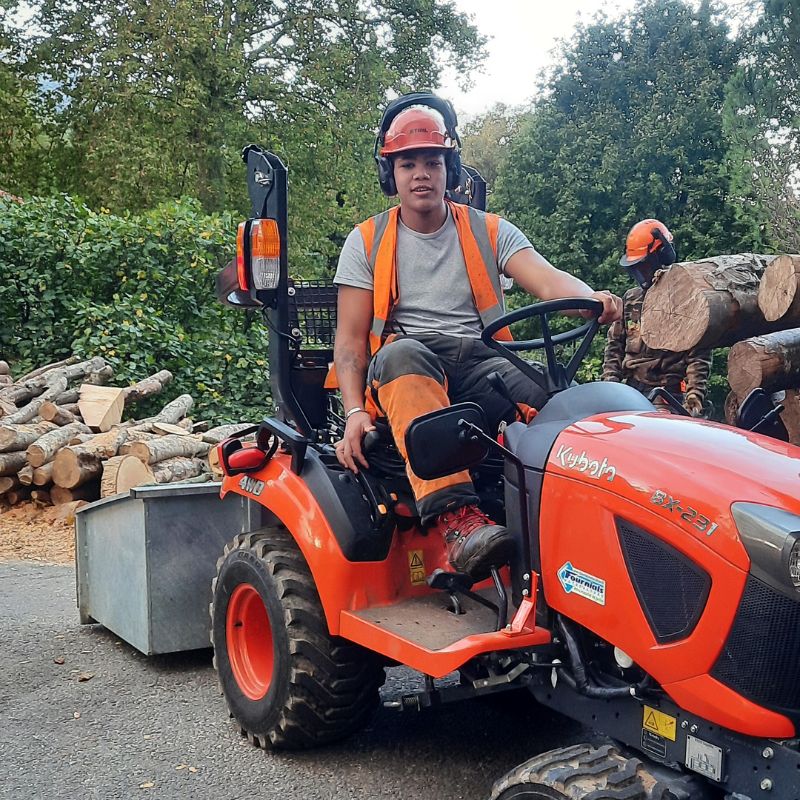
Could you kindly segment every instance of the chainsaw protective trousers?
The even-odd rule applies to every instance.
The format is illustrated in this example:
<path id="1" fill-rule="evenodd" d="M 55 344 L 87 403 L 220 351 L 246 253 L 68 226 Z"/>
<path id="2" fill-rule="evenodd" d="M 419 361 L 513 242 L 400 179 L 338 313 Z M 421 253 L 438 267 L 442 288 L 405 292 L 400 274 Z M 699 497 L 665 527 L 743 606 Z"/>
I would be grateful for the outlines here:
<path id="1" fill-rule="evenodd" d="M 405 435 L 408 425 L 419 416 L 455 403 L 469 401 L 477 403 L 483 409 L 492 432 L 496 431 L 501 421 L 514 421 L 516 413 L 514 406 L 491 386 L 486 377 L 497 371 L 503 378 L 515 402 L 540 409 L 546 399 L 544 391 L 511 364 L 477 338 L 454 337 L 437 334 L 416 334 L 412 336 L 400 336 L 385 344 L 371 360 L 367 377 L 367 396 L 377 410 L 377 415 L 386 417 L 391 428 L 398 450 L 406 461 Z M 478 501 L 469 473 L 465 471 L 433 480 L 423 480 L 416 476 L 407 464 L 406 469 L 422 520 L 426 524 L 441 513 Z"/>

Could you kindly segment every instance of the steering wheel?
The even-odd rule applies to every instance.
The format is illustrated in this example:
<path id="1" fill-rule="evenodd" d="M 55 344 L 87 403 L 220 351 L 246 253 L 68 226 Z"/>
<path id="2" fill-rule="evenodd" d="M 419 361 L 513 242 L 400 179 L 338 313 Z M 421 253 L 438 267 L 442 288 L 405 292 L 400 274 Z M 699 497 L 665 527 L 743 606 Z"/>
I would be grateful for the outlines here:
<path id="1" fill-rule="evenodd" d="M 569 387 L 599 328 L 598 318 L 603 310 L 603 304 L 599 300 L 583 297 L 573 297 L 535 303 L 507 313 L 499 317 L 484 328 L 481 335 L 482 341 L 516 366 L 550 395 Z M 494 334 L 513 323 L 532 318 L 541 318 L 542 338 L 519 341 L 501 342 L 494 339 Z M 548 324 L 548 315 L 570 310 L 588 310 L 595 315 L 582 325 L 568 331 L 553 335 Z M 547 364 L 547 373 L 540 371 L 529 362 L 516 355 L 515 351 L 545 349 Z M 574 341 L 583 339 L 565 367 L 556 359 L 555 345 Z"/>

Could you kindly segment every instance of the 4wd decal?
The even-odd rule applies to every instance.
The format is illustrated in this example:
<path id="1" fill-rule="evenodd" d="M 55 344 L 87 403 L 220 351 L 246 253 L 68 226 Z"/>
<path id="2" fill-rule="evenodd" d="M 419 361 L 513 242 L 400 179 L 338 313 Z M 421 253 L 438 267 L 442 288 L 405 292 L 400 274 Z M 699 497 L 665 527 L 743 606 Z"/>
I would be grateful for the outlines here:
<path id="1" fill-rule="evenodd" d="M 556 453 L 556 459 L 560 466 L 586 474 L 593 478 L 599 479 L 604 478 L 609 482 L 613 481 L 617 472 L 616 467 L 608 463 L 606 457 L 601 461 L 590 459 L 584 450 L 578 454 L 573 452 L 573 448 L 561 445 Z"/>
<path id="2" fill-rule="evenodd" d="M 244 474 L 239 481 L 239 485 L 243 490 L 256 496 L 259 496 L 262 492 L 265 486 L 263 481 L 254 479 Z"/>
<path id="3" fill-rule="evenodd" d="M 558 577 L 566 594 L 576 594 L 600 605 L 605 605 L 606 584 L 604 580 L 576 568 L 568 560 L 558 571 Z"/>
<path id="4" fill-rule="evenodd" d="M 655 505 L 660 506 L 662 510 L 667 511 L 671 514 L 676 514 L 686 525 L 694 528 L 710 537 L 718 527 L 718 523 L 713 523 L 706 517 L 693 508 L 683 505 L 681 500 L 674 498 L 667 493 L 657 489 L 650 498 L 650 502 Z"/>

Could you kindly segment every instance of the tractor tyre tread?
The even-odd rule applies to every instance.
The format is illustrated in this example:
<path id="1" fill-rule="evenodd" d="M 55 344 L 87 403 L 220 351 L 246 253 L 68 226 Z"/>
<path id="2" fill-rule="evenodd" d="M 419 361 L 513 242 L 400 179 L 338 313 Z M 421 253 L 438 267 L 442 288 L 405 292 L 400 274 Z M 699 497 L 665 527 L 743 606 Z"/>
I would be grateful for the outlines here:
<path id="1" fill-rule="evenodd" d="M 496 782 L 492 791 L 491 800 L 506 800 L 514 797 L 525 798 L 525 785 L 531 788 L 530 798 L 536 796 L 535 787 L 541 787 L 544 791 L 539 797 L 562 797 L 566 800 L 686 800 L 704 795 L 695 778 L 674 773 L 674 779 L 665 776 L 662 768 L 655 775 L 646 762 L 636 757 L 628 757 L 614 744 L 595 745 L 580 744 L 545 752 L 523 763 Z"/>
<path id="2" fill-rule="evenodd" d="M 220 571 L 229 555 L 236 550 L 250 550 L 271 578 L 283 611 L 284 626 L 288 639 L 289 681 L 280 712 L 268 730 L 251 730 L 238 719 L 230 703 L 218 668 L 213 628 L 214 600 L 210 607 L 212 622 L 212 643 L 215 647 L 214 663 L 223 693 L 240 730 L 255 747 L 283 749 L 306 749 L 326 744 L 347 737 L 367 724 L 379 702 L 379 690 L 386 677 L 381 658 L 362 647 L 330 635 L 314 580 L 306 561 L 290 534 L 284 528 L 270 528 L 237 536 L 227 545 L 217 564 L 217 576 L 212 583 L 215 598 Z"/>

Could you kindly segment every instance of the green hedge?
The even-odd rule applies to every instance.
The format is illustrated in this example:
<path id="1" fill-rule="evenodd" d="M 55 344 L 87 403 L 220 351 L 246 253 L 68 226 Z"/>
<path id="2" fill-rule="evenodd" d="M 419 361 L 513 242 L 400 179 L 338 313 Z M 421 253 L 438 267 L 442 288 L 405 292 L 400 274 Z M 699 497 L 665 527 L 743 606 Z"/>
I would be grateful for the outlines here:
<path id="1" fill-rule="evenodd" d="M 14 375 L 74 353 L 82 357 L 101 355 L 114 368 L 116 385 L 126 385 L 161 369 L 169 369 L 176 378 L 166 392 L 138 410 L 147 413 L 182 392 L 191 393 L 196 402 L 193 417 L 218 422 L 261 418 L 268 405 L 267 332 L 261 321 L 221 305 L 214 296 L 214 276 L 234 254 L 236 222 L 228 215 L 207 216 L 196 200 L 188 199 L 163 204 L 141 215 L 114 216 L 103 209 L 96 213 L 68 196 L 27 199 L 23 204 L 0 199 L 0 356 L 11 363 Z"/>

